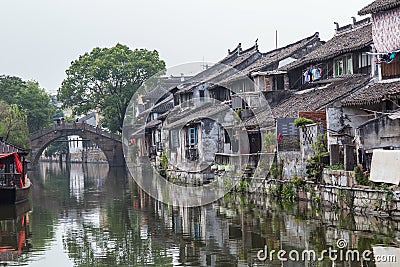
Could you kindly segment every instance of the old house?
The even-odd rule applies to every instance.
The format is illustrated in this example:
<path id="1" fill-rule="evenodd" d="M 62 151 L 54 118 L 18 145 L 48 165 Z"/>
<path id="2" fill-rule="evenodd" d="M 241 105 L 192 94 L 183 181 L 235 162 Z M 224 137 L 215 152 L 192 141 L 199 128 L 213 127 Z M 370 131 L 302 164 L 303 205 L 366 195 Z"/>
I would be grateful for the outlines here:
<path id="1" fill-rule="evenodd" d="M 287 71 L 290 85 L 291 88 L 297 90 L 311 88 L 322 83 L 325 79 L 355 74 L 368 74 L 375 73 L 375 64 L 367 53 L 373 51 L 372 30 L 372 26 L 369 18 L 359 21 L 353 20 L 353 23 L 342 27 L 336 26 L 336 31 L 334 36 L 323 45 L 305 56 L 298 60 L 279 69 L 282 71 Z"/>
<path id="2" fill-rule="evenodd" d="M 277 69 L 304 56 L 318 47 L 322 44 L 319 38 L 319 33 L 313 35 L 281 48 L 266 52 L 253 63 L 243 70 L 232 75 L 210 88 L 211 96 L 222 101 L 229 100 L 228 104 L 238 115 L 240 120 L 244 121 L 257 116 L 262 113 L 264 117 L 271 114 L 266 115 L 269 111 L 269 105 L 273 102 L 285 98 L 288 93 L 289 86 L 287 77 L 284 77 L 284 72 L 277 71 Z M 246 138 L 247 146 L 241 145 L 241 155 L 246 155 L 248 158 L 248 163 L 246 168 L 249 172 L 257 166 L 260 159 L 260 153 L 265 152 L 263 145 L 263 136 L 267 130 L 261 128 L 256 125 L 244 125 L 241 123 L 241 131 L 245 130 L 247 134 Z M 236 156 L 235 154 L 225 153 L 216 153 L 216 163 L 231 163 Z M 217 98 L 222 95 L 229 97 L 225 99 Z"/>
<path id="3" fill-rule="evenodd" d="M 400 25 L 400 2 L 395 0 L 389 0 L 385 1 L 379 0 L 372 3 L 359 11 L 359 15 L 364 15 L 371 14 L 372 26 L 372 36 L 374 43 L 374 52 L 369 54 L 377 62 L 378 78 L 372 80 L 371 83 L 365 86 L 342 101 L 343 113 L 347 118 L 347 123 L 354 131 L 354 141 L 357 147 L 357 163 L 361 164 L 368 170 L 371 165 L 372 154 L 374 149 L 400 149 L 400 141 L 398 134 L 400 131 L 400 122 L 398 114 L 400 102 L 400 83 L 398 79 L 400 76 L 400 56 L 396 54 L 400 51 L 400 31 L 398 25 Z"/>
<path id="4" fill-rule="evenodd" d="M 233 51 L 228 51 L 228 55 L 218 63 L 206 69 L 184 83 L 178 86 L 179 90 L 174 95 L 174 103 L 175 107 L 170 112 L 163 125 L 164 133 L 168 147 L 169 158 L 172 169 L 190 171 L 195 173 L 204 171 L 214 160 L 215 153 L 220 152 L 230 153 L 235 150 L 235 142 L 232 138 L 234 134 L 235 115 L 229 107 L 230 93 L 215 95 L 210 93 L 210 88 L 236 73 L 246 68 L 263 55 L 258 50 L 257 44 L 247 49 L 243 50 L 240 43 Z"/>
<path id="5" fill-rule="evenodd" d="M 134 146 L 136 156 L 143 157 L 149 157 L 154 163 L 163 150 L 163 146 L 161 134 L 161 125 L 167 114 L 174 106 L 173 94 L 178 90 L 177 86 L 182 83 L 187 79 L 191 78 L 191 76 L 185 76 L 181 75 L 180 77 L 172 76 L 154 78 L 141 88 L 142 94 L 138 94 L 138 98 L 135 102 L 136 105 L 129 106 L 127 110 L 132 110 L 132 129 L 135 129 L 135 132 L 129 134 L 130 138 L 129 145 Z"/>
<path id="6" fill-rule="evenodd" d="M 372 35 L 375 48 L 378 53 L 378 62 L 385 63 L 390 62 L 394 64 L 380 64 L 381 68 L 381 77 L 384 79 L 400 77 L 400 58 L 396 55 L 400 49 L 400 31 L 399 27 L 400 21 L 400 2 L 396 0 L 377 0 L 360 10 L 358 14 L 363 15 L 371 14 L 372 24 Z"/>
<path id="7" fill-rule="evenodd" d="M 339 136 L 345 137 L 347 143 L 354 139 L 345 128 L 330 128 L 329 116 L 326 116 L 326 110 L 335 109 L 341 109 L 341 101 L 367 84 L 370 78 L 371 74 L 375 73 L 375 66 L 367 52 L 371 52 L 373 48 L 371 29 L 369 18 L 343 27 L 337 27 L 334 37 L 297 60 L 279 68 L 275 75 L 282 77 L 280 83 L 283 89 L 290 87 L 282 97 L 270 100 L 271 111 L 265 111 L 243 122 L 246 128 L 257 128 L 264 129 L 262 136 L 268 139 L 267 132 L 274 133 L 277 144 L 278 156 L 284 163 L 284 172 L 285 176 L 304 175 L 304 161 L 309 155 L 304 154 L 304 146 L 311 146 L 316 140 L 316 134 L 307 133 L 300 144 L 300 133 L 293 123 L 296 117 L 302 116 L 316 118 L 324 124 L 323 130 L 327 133 L 329 141 L 337 140 Z M 272 78 L 275 73 L 270 73 L 268 87 L 271 88 L 277 84 Z M 309 75 L 308 71 L 319 68 L 319 76 Z"/>

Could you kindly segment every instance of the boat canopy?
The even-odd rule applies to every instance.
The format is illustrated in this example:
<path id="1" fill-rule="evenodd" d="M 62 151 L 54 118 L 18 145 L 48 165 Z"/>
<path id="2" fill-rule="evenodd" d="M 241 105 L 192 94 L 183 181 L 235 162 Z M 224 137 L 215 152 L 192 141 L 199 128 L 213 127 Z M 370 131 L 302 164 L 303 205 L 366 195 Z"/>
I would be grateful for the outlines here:
<path id="1" fill-rule="evenodd" d="M 15 166 L 17 173 L 21 173 L 23 172 L 23 168 L 21 160 L 19 155 L 17 152 L 14 152 L 10 153 L 0 154 L 0 166 L 1 168 L 7 159 L 12 160 L 13 157 L 14 159 Z"/>

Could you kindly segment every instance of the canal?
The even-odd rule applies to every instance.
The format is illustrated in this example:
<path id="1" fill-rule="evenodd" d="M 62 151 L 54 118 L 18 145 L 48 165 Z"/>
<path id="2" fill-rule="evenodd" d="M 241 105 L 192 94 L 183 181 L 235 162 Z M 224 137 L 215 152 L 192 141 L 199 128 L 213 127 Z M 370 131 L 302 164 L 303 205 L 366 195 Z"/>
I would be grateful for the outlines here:
<path id="1" fill-rule="evenodd" d="M 398 247 L 400 243 L 400 223 L 386 218 L 357 215 L 347 212 L 323 209 L 306 202 L 292 203 L 282 203 L 260 196 L 228 195 L 216 203 L 196 208 L 169 207 L 153 200 L 139 189 L 123 169 L 109 169 L 107 164 L 72 164 L 68 166 L 54 163 L 41 163 L 39 169 L 30 175 L 34 185 L 30 202 L 13 207 L 0 207 L 0 265 L 9 266 L 206 266 L 400 266 L 400 255 Z M 378 256 L 382 257 L 375 262 L 368 260 Z"/>

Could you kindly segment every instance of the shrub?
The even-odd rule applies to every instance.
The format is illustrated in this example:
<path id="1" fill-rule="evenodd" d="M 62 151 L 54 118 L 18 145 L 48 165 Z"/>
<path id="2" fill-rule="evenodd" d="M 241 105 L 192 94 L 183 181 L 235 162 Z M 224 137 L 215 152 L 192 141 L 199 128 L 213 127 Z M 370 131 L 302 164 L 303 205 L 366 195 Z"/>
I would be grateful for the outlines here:
<path id="1" fill-rule="evenodd" d="M 331 165 L 326 166 L 326 168 L 327 168 L 331 170 L 344 170 L 344 164 L 339 162 L 338 163 Z"/>
<path id="2" fill-rule="evenodd" d="M 359 166 L 355 166 L 354 169 L 354 176 L 357 183 L 361 185 L 370 185 L 369 176 L 364 174 Z"/>
<path id="3" fill-rule="evenodd" d="M 296 197 L 296 192 L 294 187 L 293 184 L 289 183 L 288 183 L 283 186 L 281 196 L 283 200 L 290 201 L 294 201 Z"/>
<path id="4" fill-rule="evenodd" d="M 318 135 L 318 140 L 312 144 L 312 147 L 315 155 L 311 157 L 307 160 L 306 169 L 307 177 L 318 182 L 320 182 L 322 178 L 322 174 L 324 167 L 324 163 L 322 162 L 322 158 L 327 155 L 329 154 L 326 149 L 325 142 L 326 136 L 320 135 Z"/>
<path id="5" fill-rule="evenodd" d="M 313 120 L 302 117 L 301 117 L 294 119 L 294 124 L 296 127 L 300 127 L 303 128 L 307 125 L 309 124 L 313 124 L 314 122 Z"/>
<path id="6" fill-rule="evenodd" d="M 302 177 L 299 177 L 295 175 L 293 178 L 293 183 L 296 188 L 303 188 L 305 186 L 306 182 Z"/>

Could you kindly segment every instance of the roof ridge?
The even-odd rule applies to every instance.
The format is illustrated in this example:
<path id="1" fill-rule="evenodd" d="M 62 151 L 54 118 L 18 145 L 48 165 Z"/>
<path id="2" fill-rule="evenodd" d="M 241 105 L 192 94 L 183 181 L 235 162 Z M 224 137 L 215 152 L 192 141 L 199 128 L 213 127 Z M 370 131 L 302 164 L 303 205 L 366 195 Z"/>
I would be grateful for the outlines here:
<path id="1" fill-rule="evenodd" d="M 359 29 L 367 26 L 372 25 L 371 19 L 369 17 L 357 22 L 354 25 L 353 23 L 340 27 L 337 31 L 334 36 L 337 36 L 349 33 L 353 31 L 355 31 Z"/>
<path id="2" fill-rule="evenodd" d="M 319 62 L 327 60 L 335 57 L 342 54 L 357 50 L 369 45 L 373 42 L 372 37 L 372 24 L 370 21 L 369 23 L 361 24 L 359 26 L 352 29 L 335 35 L 325 43 L 301 58 L 285 67 L 286 70 L 290 70 L 307 64 Z M 338 43 L 345 44 L 345 45 L 338 46 Z M 344 38 L 343 40 L 340 38 Z"/>
<path id="3" fill-rule="evenodd" d="M 291 43 L 283 47 L 278 48 L 268 51 L 264 53 L 262 53 L 263 57 L 264 55 L 268 55 L 272 53 L 281 51 L 288 48 L 292 46 L 294 46 L 303 42 L 306 40 L 309 42 L 310 42 L 315 38 L 319 38 L 319 32 L 315 32 L 314 34 L 305 38 L 299 40 L 293 43 Z"/>
<path id="4" fill-rule="evenodd" d="M 388 10 L 395 8 L 400 6 L 400 0 L 377 0 L 362 8 L 359 12 L 358 10 L 358 15 L 363 16 L 363 15 L 372 14 Z"/>

